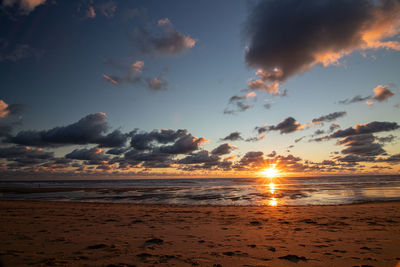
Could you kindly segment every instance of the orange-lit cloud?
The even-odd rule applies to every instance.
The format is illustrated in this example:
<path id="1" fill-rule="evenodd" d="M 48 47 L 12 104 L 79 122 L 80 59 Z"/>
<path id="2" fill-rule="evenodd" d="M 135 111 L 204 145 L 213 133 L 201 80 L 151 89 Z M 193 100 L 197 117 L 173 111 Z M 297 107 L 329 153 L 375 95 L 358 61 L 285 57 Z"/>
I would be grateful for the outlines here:
<path id="1" fill-rule="evenodd" d="M 141 73 L 143 69 L 144 65 L 144 62 L 142 61 L 137 61 L 133 63 L 132 64 L 131 66 L 132 68 L 135 73 Z"/>
<path id="2" fill-rule="evenodd" d="M 38 6 L 43 4 L 47 1 L 45 0 L 3 0 L 2 5 L 5 6 L 11 6 L 18 5 L 18 6 L 22 13 L 27 14 L 28 14 L 32 11 Z"/>
<path id="3" fill-rule="evenodd" d="M 4 101 L 0 99 L 0 118 L 4 118 L 5 117 L 9 114 L 8 105 L 8 104 L 4 102 Z"/>
<path id="4" fill-rule="evenodd" d="M 344 1 L 329 0 L 325 1 L 288 1 L 272 0 L 268 1 L 260 1 L 252 10 L 247 21 L 246 34 L 250 43 L 246 49 L 245 60 L 249 66 L 259 69 L 256 74 L 261 78 L 249 80 L 249 88 L 264 90 L 270 93 L 277 94 L 277 86 L 294 75 L 308 70 L 317 65 L 327 66 L 339 64 L 339 59 L 356 51 L 384 49 L 400 50 L 400 42 L 396 39 L 400 32 L 400 2 L 396 0 L 386 0 L 376 1 L 370 0 Z"/>
<path id="5" fill-rule="evenodd" d="M 374 99 L 380 102 L 385 100 L 393 96 L 394 94 L 393 92 L 389 90 L 387 85 L 379 85 L 373 89 L 374 93 Z"/>

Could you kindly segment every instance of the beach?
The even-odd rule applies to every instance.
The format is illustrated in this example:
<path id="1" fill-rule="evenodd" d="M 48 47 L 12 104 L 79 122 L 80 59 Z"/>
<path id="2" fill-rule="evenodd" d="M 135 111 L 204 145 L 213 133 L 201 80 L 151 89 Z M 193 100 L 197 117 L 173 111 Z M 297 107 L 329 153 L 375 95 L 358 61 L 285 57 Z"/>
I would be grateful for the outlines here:
<path id="1" fill-rule="evenodd" d="M 346 205 L 308 206 L 190 206 L 60 202 L 8 201 L 1 200 L 0 206 L 0 259 L 3 266 L 155 266 L 351 266 L 396 266 L 400 260 L 400 201 Z"/>

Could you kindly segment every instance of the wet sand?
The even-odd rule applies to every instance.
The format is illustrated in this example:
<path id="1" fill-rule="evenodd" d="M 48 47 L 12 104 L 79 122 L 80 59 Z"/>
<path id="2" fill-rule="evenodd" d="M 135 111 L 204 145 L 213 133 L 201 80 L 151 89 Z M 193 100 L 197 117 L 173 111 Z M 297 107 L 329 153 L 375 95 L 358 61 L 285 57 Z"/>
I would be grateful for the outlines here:
<path id="1" fill-rule="evenodd" d="M 337 206 L 281 207 L 232 207 L 144 205 L 11 201 L 0 201 L 0 266 L 148 266 L 327 266 L 394 266 L 400 262 L 400 202 L 375 203 Z"/>

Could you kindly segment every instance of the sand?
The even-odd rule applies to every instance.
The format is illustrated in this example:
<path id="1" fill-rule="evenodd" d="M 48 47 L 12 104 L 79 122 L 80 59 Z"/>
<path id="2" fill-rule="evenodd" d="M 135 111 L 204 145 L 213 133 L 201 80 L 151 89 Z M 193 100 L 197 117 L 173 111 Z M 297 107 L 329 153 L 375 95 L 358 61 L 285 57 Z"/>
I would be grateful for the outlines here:
<path id="1" fill-rule="evenodd" d="M 400 262 L 400 202 L 394 202 L 333 206 L 287 207 L 239 207 L 179 206 L 50 202 L 0 201 L 0 259 L 3 266 L 155 266 L 352 266 L 394 266 Z"/>

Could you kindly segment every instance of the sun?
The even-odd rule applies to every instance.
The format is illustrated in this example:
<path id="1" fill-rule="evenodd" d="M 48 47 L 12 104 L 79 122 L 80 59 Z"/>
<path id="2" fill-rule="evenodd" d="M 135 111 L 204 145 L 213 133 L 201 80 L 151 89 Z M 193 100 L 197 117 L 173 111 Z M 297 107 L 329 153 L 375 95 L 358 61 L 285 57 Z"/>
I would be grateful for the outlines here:
<path id="1" fill-rule="evenodd" d="M 274 178 L 275 177 L 278 175 L 278 171 L 279 170 L 275 169 L 275 167 L 271 167 L 266 169 L 262 172 L 264 173 L 266 177 L 270 178 Z"/>

